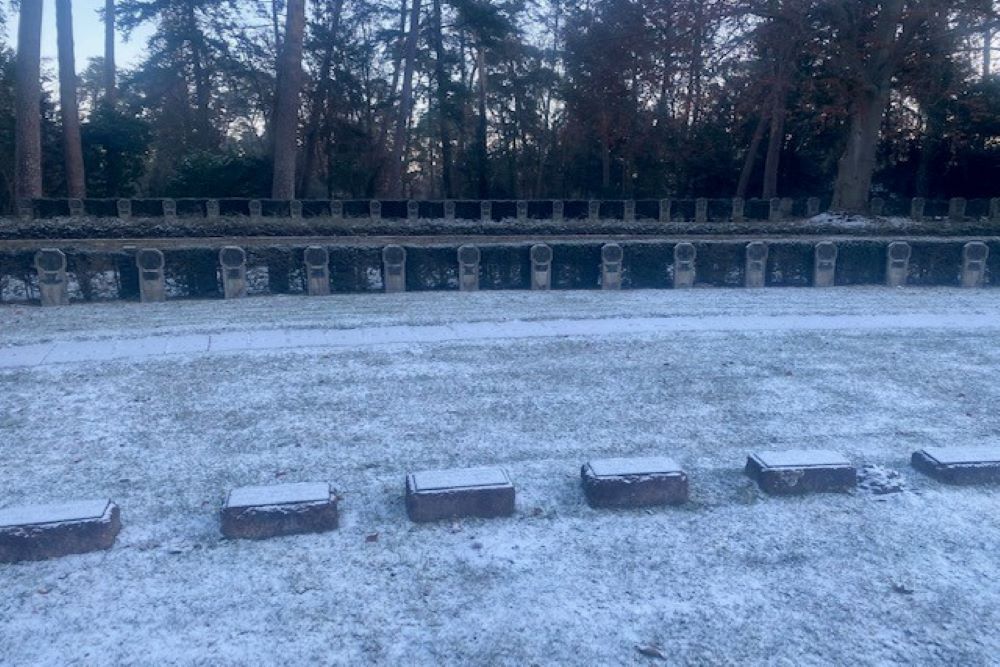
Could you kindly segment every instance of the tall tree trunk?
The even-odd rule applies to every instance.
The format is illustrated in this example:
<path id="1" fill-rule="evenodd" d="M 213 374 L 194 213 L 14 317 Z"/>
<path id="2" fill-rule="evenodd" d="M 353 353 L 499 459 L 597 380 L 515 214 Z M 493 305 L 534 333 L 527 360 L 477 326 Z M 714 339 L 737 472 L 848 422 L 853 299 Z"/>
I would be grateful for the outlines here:
<path id="1" fill-rule="evenodd" d="M 437 85 L 437 95 L 441 149 L 442 191 L 444 199 L 452 199 L 453 193 L 451 166 L 452 162 L 449 123 L 448 91 L 450 86 L 450 80 L 447 75 L 444 63 L 444 51 L 441 0 L 433 0 L 433 36 L 435 55 L 435 77 Z"/>
<path id="2" fill-rule="evenodd" d="M 103 74 L 105 97 L 105 103 L 109 106 L 115 106 L 117 99 L 116 46 L 115 42 L 116 30 L 115 0 L 105 0 L 105 36 Z"/>
<path id="3" fill-rule="evenodd" d="M 748 189 L 750 180 L 757 157 L 769 119 L 769 113 L 762 113 L 756 126 L 743 166 L 740 176 L 736 192 L 735 197 L 741 199 L 745 199 Z"/>
<path id="4" fill-rule="evenodd" d="M 834 189 L 832 208 L 836 210 L 863 212 L 867 209 L 872 179 L 876 164 L 877 150 L 882 120 L 889 102 L 889 89 L 887 81 L 882 90 L 871 93 L 861 93 L 855 101 L 850 112 L 850 124 L 847 144 L 843 154 L 838 163 L 838 171 Z"/>
<path id="5" fill-rule="evenodd" d="M 768 200 L 777 196 L 777 183 L 781 152 L 784 140 L 787 109 L 785 72 L 786 68 L 785 63 L 781 60 L 778 64 L 777 80 L 775 86 L 768 145 L 763 178 L 762 198 Z"/>
<path id="6" fill-rule="evenodd" d="M 34 199 L 42 196 L 40 107 L 41 99 L 40 73 L 42 14 L 42 0 L 21 0 L 19 19 L 18 42 L 15 83 L 16 110 L 15 179 L 15 193 L 18 200 Z"/>
<path id="7" fill-rule="evenodd" d="M 478 198 L 487 199 L 490 195 L 490 184 L 488 154 L 488 147 L 487 92 L 487 76 L 486 69 L 485 48 L 481 45 L 478 49 L 478 106 L 477 137 L 476 146 L 478 169 Z"/>
<path id="8" fill-rule="evenodd" d="M 295 183 L 298 123 L 301 88 L 303 47 L 305 24 L 305 0 L 287 0 L 285 34 L 278 66 L 278 81 L 273 120 L 273 172 L 272 195 L 274 199 L 289 200 L 295 198 Z"/>
<path id="9" fill-rule="evenodd" d="M 77 95 L 77 76 L 75 68 L 74 39 L 72 17 L 72 0 L 56 0 L 57 37 L 59 70 L 60 109 L 63 128 L 63 142 L 68 197 L 81 199 L 86 197 L 86 190 Z"/>
<path id="10" fill-rule="evenodd" d="M 413 105 L 413 80 L 416 63 L 420 16 L 422 0 L 413 0 L 410 13 L 409 28 L 405 42 L 402 86 L 394 134 L 392 151 L 387 178 L 387 191 L 391 196 L 400 197 L 404 196 L 403 172 L 407 154 L 407 133 Z"/>

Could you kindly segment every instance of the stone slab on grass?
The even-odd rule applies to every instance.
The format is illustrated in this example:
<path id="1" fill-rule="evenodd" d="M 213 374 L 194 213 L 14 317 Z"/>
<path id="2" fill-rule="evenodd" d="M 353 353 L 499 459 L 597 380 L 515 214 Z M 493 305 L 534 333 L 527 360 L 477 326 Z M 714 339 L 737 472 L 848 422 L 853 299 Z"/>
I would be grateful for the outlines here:
<path id="1" fill-rule="evenodd" d="M 781 495 L 791 495 L 818 492 L 844 492 L 856 487 L 856 470 L 852 463 L 839 453 L 826 450 L 789 450 L 787 451 L 769 451 L 753 453 L 748 458 L 745 469 L 747 474 L 757 482 L 761 489 L 770 494 Z"/>
<path id="2" fill-rule="evenodd" d="M 972 446 L 966 447 L 926 448 L 913 453 L 911 460 L 913 467 L 922 472 L 941 481 L 956 484 L 1000 483 L 1000 446 Z"/>
<path id="3" fill-rule="evenodd" d="M 117 505 L 106 499 L 85 500 L 43 505 L 16 507 L 0 510 L 0 562 L 13 562 L 29 560 L 41 560 L 68 555 L 108 549 L 112 546 L 121 527 L 120 511 Z"/>
<path id="4" fill-rule="evenodd" d="M 265 486 L 253 486 L 234 489 L 230 492 L 222 511 L 222 534 L 228 538 L 260 539 L 287 535 L 324 532 L 336 529 L 340 523 L 336 496 L 327 482 L 316 483 L 295 483 Z"/>
<path id="5" fill-rule="evenodd" d="M 688 477 L 679 465 L 670 459 L 661 457 L 638 457 L 634 458 L 614 458 L 593 460 L 583 465 L 581 471 L 582 484 L 588 504 L 595 508 L 631 508 L 685 503 L 688 498 Z"/>
<path id="6" fill-rule="evenodd" d="M 472 517 L 489 518 L 508 516 L 514 513 L 515 501 L 515 488 L 506 471 L 499 468 L 475 468 L 416 472 L 406 476 L 406 506 L 408 515 L 414 522 L 427 522 L 450 518 Z"/>

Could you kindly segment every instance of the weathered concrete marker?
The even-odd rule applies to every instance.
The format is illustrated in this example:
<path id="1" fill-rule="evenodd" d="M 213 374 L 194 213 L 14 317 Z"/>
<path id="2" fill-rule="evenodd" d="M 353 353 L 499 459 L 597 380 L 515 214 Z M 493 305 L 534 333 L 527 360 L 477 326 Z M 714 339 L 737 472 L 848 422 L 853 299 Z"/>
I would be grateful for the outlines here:
<path id="1" fill-rule="evenodd" d="M 915 221 L 923 221 L 925 214 L 926 202 L 924 198 L 920 197 L 916 197 L 911 200 L 910 213 L 910 218 Z"/>
<path id="2" fill-rule="evenodd" d="M 0 562 L 32 561 L 107 549 L 112 546 L 121 527 L 119 507 L 107 499 L 99 499 L 34 506 L 17 507 L 0 510 Z"/>
<path id="3" fill-rule="evenodd" d="M 478 247 L 470 245 L 463 245 L 458 249 L 459 269 L 459 287 L 460 291 L 475 291 L 479 290 L 480 278 L 480 269 L 481 253 Z"/>
<path id="4" fill-rule="evenodd" d="M 884 211 L 885 205 L 885 199 L 880 197 L 875 197 L 871 199 L 869 209 L 871 215 L 876 216 L 882 216 Z"/>
<path id="5" fill-rule="evenodd" d="M 966 214 L 967 200 L 963 198 L 952 198 L 949 202 L 949 206 L 948 217 L 950 222 L 960 222 L 964 220 Z"/>
<path id="6" fill-rule="evenodd" d="M 961 277 L 961 285 L 965 288 L 976 288 L 982 286 L 985 278 L 986 262 L 989 256 L 989 248 L 985 243 L 976 241 L 968 243 L 963 247 L 963 263 Z"/>
<path id="7" fill-rule="evenodd" d="M 332 219 L 339 221 L 343 220 L 344 216 L 344 202 L 340 200 L 331 200 L 330 205 L 331 215 Z"/>
<path id="8" fill-rule="evenodd" d="M 818 215 L 820 211 L 821 202 L 818 197 L 811 197 L 807 199 L 806 206 L 806 214 L 807 218 L 812 218 Z"/>
<path id="9" fill-rule="evenodd" d="M 551 265 L 553 257 L 553 253 L 551 247 L 545 244 L 536 244 L 531 247 L 530 254 L 532 269 L 531 290 L 547 290 L 551 289 Z"/>
<path id="10" fill-rule="evenodd" d="M 164 255 L 159 249 L 147 248 L 139 251 L 136 255 L 136 263 L 139 273 L 140 301 L 144 303 L 161 302 L 166 301 L 165 274 L 164 270 L 165 264 Z"/>
<path id="11" fill-rule="evenodd" d="M 602 245 L 601 255 L 602 259 L 601 272 L 601 286 L 603 290 L 620 290 L 622 287 L 622 272 L 623 250 L 620 245 L 613 243 Z"/>
<path id="12" fill-rule="evenodd" d="M 781 220 L 782 216 L 782 200 L 779 198 L 771 198 L 769 201 L 769 212 L 768 217 L 769 221 L 774 222 Z"/>
<path id="13" fill-rule="evenodd" d="M 552 202 L 552 217 L 553 221 L 558 222 L 562 222 L 564 218 L 565 212 L 565 202 L 562 200 L 556 200 Z"/>
<path id="14" fill-rule="evenodd" d="M 219 218 L 221 213 L 220 202 L 216 199 L 210 199 L 206 201 L 206 218 L 213 219 Z"/>
<path id="15" fill-rule="evenodd" d="M 600 218 L 600 201 L 594 200 L 589 200 L 588 203 L 588 220 L 592 222 L 598 221 Z"/>
<path id="16" fill-rule="evenodd" d="M 409 474 L 406 479 L 406 507 L 409 518 L 416 522 L 425 522 L 451 518 L 470 517 L 490 518 L 508 516 L 515 512 L 515 488 L 506 471 L 498 468 L 467 469 L 416 472 Z"/>
<path id="17" fill-rule="evenodd" d="M 249 217 L 254 221 L 260 221 L 263 216 L 263 206 L 261 200 L 253 199 L 248 202 Z"/>
<path id="18" fill-rule="evenodd" d="M 67 268 L 67 260 L 65 255 L 61 250 L 54 248 L 44 248 L 35 255 L 34 261 L 38 277 L 41 306 L 60 306 L 69 304 Z"/>
<path id="19" fill-rule="evenodd" d="M 766 267 L 768 255 L 768 247 L 766 243 L 762 242 L 751 242 L 746 247 L 746 252 L 745 287 L 750 288 L 761 288 L 765 287 L 766 281 Z"/>
<path id="20" fill-rule="evenodd" d="M 833 287 L 835 283 L 836 264 L 838 255 L 838 249 L 836 244 L 828 241 L 818 243 L 815 247 L 814 256 L 814 264 L 813 287 Z"/>
<path id="21" fill-rule="evenodd" d="M 330 294 L 329 253 L 326 247 L 319 246 L 310 246 L 304 250 L 304 268 L 307 279 L 307 292 L 309 296 L 326 296 Z"/>
<path id="22" fill-rule="evenodd" d="M 122 219 L 129 219 L 132 215 L 132 203 L 130 199 L 117 199 L 116 206 L 118 217 Z"/>
<path id="23" fill-rule="evenodd" d="M 382 251 L 384 288 L 386 293 L 398 293 L 406 291 L 406 262 L 407 254 L 404 247 L 397 245 L 387 245 Z"/>
<path id="24" fill-rule="evenodd" d="M 163 216 L 166 220 L 171 221 L 176 220 L 177 216 L 177 205 L 175 199 L 162 199 L 162 210 Z"/>
<path id="25" fill-rule="evenodd" d="M 748 458 L 745 471 L 767 493 L 781 495 L 802 494 L 812 492 L 837 492 L 850 490 L 856 486 L 856 469 L 847 459 L 838 453 L 824 450 L 789 450 L 752 453 Z"/>
<path id="26" fill-rule="evenodd" d="M 453 200 L 446 200 L 443 205 L 444 211 L 444 216 L 447 221 L 454 221 L 456 218 L 456 202 Z"/>
<path id="27" fill-rule="evenodd" d="M 221 531 L 226 538 L 260 539 L 278 536 L 329 531 L 337 528 L 339 521 L 337 499 L 328 483 L 292 483 L 283 485 L 245 487 L 234 489 L 229 493 L 221 514 Z"/>
<path id="28" fill-rule="evenodd" d="M 623 221 L 627 222 L 631 222 L 635 220 L 636 212 L 636 202 L 633 200 L 626 200 L 623 205 Z"/>
<path id="29" fill-rule="evenodd" d="M 593 460 L 583 465 L 581 471 L 582 484 L 588 504 L 595 508 L 629 508 L 661 505 L 682 504 L 688 500 L 688 478 L 680 466 L 670 459 L 658 457 L 620 458 Z"/>
<path id="30" fill-rule="evenodd" d="M 697 252 L 694 245 L 686 242 L 675 244 L 674 251 L 673 284 L 675 289 L 689 288 L 693 287 L 696 276 L 696 262 Z"/>
<path id="31" fill-rule="evenodd" d="M 887 250 L 886 283 L 887 287 L 896 287 L 905 286 L 908 278 L 909 268 L 909 263 L 912 252 L 912 248 L 908 243 L 899 241 L 889 244 Z"/>
<path id="32" fill-rule="evenodd" d="M 301 219 L 303 216 L 303 202 L 300 200 L 291 200 L 289 203 L 289 214 L 290 218 L 295 219 Z"/>
<path id="33" fill-rule="evenodd" d="M 708 207 L 709 201 L 705 198 L 698 198 L 696 201 L 695 222 L 700 223 L 705 223 L 708 219 Z"/>
<path id="34" fill-rule="evenodd" d="M 234 246 L 228 246 L 221 249 L 219 255 L 223 279 L 224 295 L 226 299 L 244 298 L 247 294 L 246 269 L 246 253 L 242 248 Z"/>
<path id="35" fill-rule="evenodd" d="M 1000 483 L 1000 446 L 973 446 L 967 447 L 928 448 L 913 453 L 911 460 L 913 467 L 928 475 L 947 483 L 960 484 Z"/>
<path id="36" fill-rule="evenodd" d="M 371 200 L 369 204 L 369 216 L 372 221 L 381 220 L 382 216 L 382 202 L 377 200 Z"/>
<path id="37" fill-rule="evenodd" d="M 492 222 L 492 201 L 482 201 L 480 204 L 480 218 L 482 222 Z"/>
<path id="38" fill-rule="evenodd" d="M 520 222 L 525 222 L 528 218 L 528 202 L 524 200 L 518 200 L 516 203 L 516 219 Z"/>
<path id="39" fill-rule="evenodd" d="M 669 223 L 672 219 L 672 199 L 661 199 L 659 203 L 659 221 L 662 223 Z"/>
<path id="40" fill-rule="evenodd" d="M 416 221 L 419 217 L 419 202 L 410 199 L 407 203 L 407 219 L 410 221 Z"/>
<path id="41" fill-rule="evenodd" d="M 84 215 L 84 204 L 81 199 L 73 198 L 68 200 L 68 205 L 70 216 L 75 217 L 79 217 Z"/>

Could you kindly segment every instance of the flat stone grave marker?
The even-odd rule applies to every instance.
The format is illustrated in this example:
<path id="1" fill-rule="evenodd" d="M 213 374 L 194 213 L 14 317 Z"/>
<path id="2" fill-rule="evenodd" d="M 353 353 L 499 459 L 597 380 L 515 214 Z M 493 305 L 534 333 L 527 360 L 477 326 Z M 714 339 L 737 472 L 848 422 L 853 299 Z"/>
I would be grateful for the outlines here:
<path id="1" fill-rule="evenodd" d="M 0 561 L 6 563 L 29 560 L 39 560 L 106 549 L 112 546 L 121 527 L 119 507 L 107 499 L 93 500 L 89 499 L 52 504 L 16 507 L 0 510 Z"/>
<path id="2" fill-rule="evenodd" d="M 669 458 L 657 457 L 641 457 L 637 458 L 615 458 L 592 460 L 581 467 L 582 486 L 589 506 L 596 508 L 631 508 L 661 505 L 682 504 L 688 500 L 688 477 L 679 465 Z"/>
<path id="3" fill-rule="evenodd" d="M 260 539 L 287 535 L 330 531 L 338 527 L 339 517 L 336 497 L 329 484 L 324 482 L 314 483 L 304 482 L 265 486 L 251 486 L 234 489 L 229 493 L 222 511 L 222 534 L 228 538 Z"/>
<path id="4" fill-rule="evenodd" d="M 825 450 L 789 450 L 787 451 L 769 451 L 753 453 L 748 458 L 746 465 L 746 473 L 757 482 L 761 489 L 770 494 L 782 495 L 801 494 L 813 492 L 840 492 L 850 490 L 856 486 L 856 469 L 845 457 L 836 452 Z"/>
<path id="5" fill-rule="evenodd" d="M 408 475 L 406 479 L 406 507 L 409 518 L 416 522 L 427 522 L 450 518 L 470 517 L 491 518 L 513 515 L 515 503 L 515 488 L 505 470 L 498 468 L 473 468 L 416 472 Z"/>
<path id="6" fill-rule="evenodd" d="M 970 446 L 962 447 L 927 448 L 913 453 L 911 463 L 917 470 L 942 481 L 955 484 L 1000 483 L 1000 446 Z"/>

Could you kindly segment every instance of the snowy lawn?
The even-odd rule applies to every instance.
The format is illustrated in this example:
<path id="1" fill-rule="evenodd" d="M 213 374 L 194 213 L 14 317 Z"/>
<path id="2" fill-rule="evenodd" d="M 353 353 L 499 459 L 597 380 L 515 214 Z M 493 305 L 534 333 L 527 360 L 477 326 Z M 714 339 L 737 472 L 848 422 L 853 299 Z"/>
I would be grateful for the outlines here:
<path id="1" fill-rule="evenodd" d="M 909 453 L 921 447 L 1000 443 L 1000 290 L 809 289 L 375 295 L 261 298 L 235 302 L 76 305 L 62 310 L 0 306 L 0 506 L 104 495 L 121 504 L 124 529 L 111 552 L 0 567 L 0 663 L 182 663 L 586 664 L 654 662 L 657 650 L 674 663 L 992 663 L 1000 653 L 999 489 L 944 487 L 909 468 Z M 255 542 L 222 540 L 217 516 L 227 488 L 319 479 L 332 482 L 341 495 L 342 527 L 336 532 Z M 741 473 L 747 451 L 792 448 L 827 448 L 902 474 L 904 492 L 766 498 Z M 504 465 L 518 487 L 517 514 L 511 519 L 411 525 L 403 507 L 404 473 L 415 469 Z M 586 506 L 579 485 L 579 465 L 591 457 L 667 455 L 685 465 L 692 482 L 688 506 L 644 511 L 594 511 Z"/>

